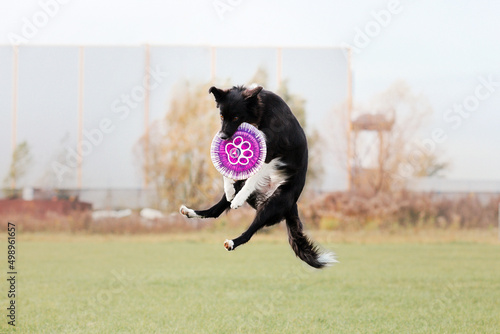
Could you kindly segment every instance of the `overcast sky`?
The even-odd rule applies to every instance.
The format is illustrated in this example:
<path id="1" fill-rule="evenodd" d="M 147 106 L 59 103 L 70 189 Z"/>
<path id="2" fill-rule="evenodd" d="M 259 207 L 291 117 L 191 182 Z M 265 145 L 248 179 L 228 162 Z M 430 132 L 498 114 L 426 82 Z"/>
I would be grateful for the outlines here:
<path id="1" fill-rule="evenodd" d="M 428 97 L 435 112 L 433 124 L 429 128 L 428 138 L 437 127 L 445 132 L 446 139 L 440 146 L 453 163 L 447 177 L 461 179 L 500 179 L 500 19 L 500 1 L 475 0 L 439 1 L 426 0 L 376 1 L 372 0 L 352 1 L 327 0 L 301 1 L 277 0 L 214 0 L 176 1 L 90 0 L 84 1 L 28 0 L 16 2 L 2 0 L 0 15 L 0 44 L 9 45 L 14 40 L 30 45 L 141 45 L 145 43 L 175 45 L 256 46 L 331 47 L 343 45 L 354 46 L 354 101 L 365 101 L 399 79 L 405 80 L 415 92 L 422 93 Z M 463 105 L 471 111 L 452 112 L 455 105 Z"/>

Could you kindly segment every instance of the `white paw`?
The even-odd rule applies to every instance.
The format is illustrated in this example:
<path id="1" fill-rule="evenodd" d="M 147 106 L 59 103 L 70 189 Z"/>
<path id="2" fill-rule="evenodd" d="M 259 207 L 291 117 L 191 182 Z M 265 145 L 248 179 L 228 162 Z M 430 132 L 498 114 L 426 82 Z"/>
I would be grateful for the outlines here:
<path id="1" fill-rule="evenodd" d="M 244 196 L 240 196 L 241 192 L 239 193 L 238 193 L 232 201 L 230 206 L 232 210 L 233 209 L 237 209 L 242 206 L 245 202 L 246 201 L 246 197 Z"/>
<path id="2" fill-rule="evenodd" d="M 229 251 L 233 250 L 234 244 L 234 242 L 232 240 L 226 239 L 224 243 L 224 247 Z"/>
<path id="3" fill-rule="evenodd" d="M 188 218 L 199 218 L 201 217 L 197 215 L 194 210 L 190 209 L 183 205 L 182 205 L 179 210 L 180 213 Z"/>

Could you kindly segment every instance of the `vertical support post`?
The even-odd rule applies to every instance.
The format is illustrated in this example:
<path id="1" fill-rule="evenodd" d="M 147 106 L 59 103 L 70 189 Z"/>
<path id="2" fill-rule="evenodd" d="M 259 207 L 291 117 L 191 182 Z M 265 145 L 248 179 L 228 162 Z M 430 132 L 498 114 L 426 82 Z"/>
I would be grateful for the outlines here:
<path id="1" fill-rule="evenodd" d="M 277 79 L 278 91 L 281 87 L 282 83 L 282 49 L 283 48 L 279 47 L 277 49 Z"/>
<path id="2" fill-rule="evenodd" d="M 352 128 L 352 106 L 353 102 L 352 91 L 352 49 L 349 47 L 346 48 L 347 56 L 347 119 L 348 123 L 347 128 L 347 170 L 348 174 L 347 185 L 348 192 L 352 190 L 352 153 L 353 155 L 352 148 L 351 138 Z"/>
<path id="3" fill-rule="evenodd" d="M 215 84 L 216 76 L 216 48 L 212 46 L 211 49 L 211 78 L 210 80 L 213 85 Z"/>
<path id="4" fill-rule="evenodd" d="M 78 92 L 78 104 L 77 139 L 77 157 L 78 161 L 77 166 L 77 188 L 80 189 L 82 188 L 82 174 L 83 152 L 82 148 L 83 136 L 83 122 L 84 100 L 84 47 L 80 45 L 79 50 L 79 69 Z"/>
<path id="5" fill-rule="evenodd" d="M 13 155 L 17 147 L 17 125 L 18 103 L 18 66 L 19 48 L 16 44 L 13 47 L 13 82 L 12 105 L 12 135 L 11 139 L 12 155 Z M 13 178 L 10 185 L 11 189 L 15 189 L 16 185 L 16 180 Z"/>
<path id="6" fill-rule="evenodd" d="M 383 133 L 382 129 L 379 128 L 377 132 L 378 132 L 379 146 L 378 158 L 379 178 L 378 182 L 377 191 L 379 191 L 383 188 L 384 184 L 384 176 L 385 178 L 384 171 L 384 148 Z"/>
<path id="7" fill-rule="evenodd" d="M 145 60 L 144 77 L 145 89 L 144 112 L 144 116 L 145 150 L 145 157 L 144 176 L 144 188 L 147 188 L 149 184 L 149 154 L 150 144 L 149 127 L 149 123 L 150 115 L 149 117 L 150 109 L 150 66 L 150 45 L 146 43 L 145 50 Z"/>

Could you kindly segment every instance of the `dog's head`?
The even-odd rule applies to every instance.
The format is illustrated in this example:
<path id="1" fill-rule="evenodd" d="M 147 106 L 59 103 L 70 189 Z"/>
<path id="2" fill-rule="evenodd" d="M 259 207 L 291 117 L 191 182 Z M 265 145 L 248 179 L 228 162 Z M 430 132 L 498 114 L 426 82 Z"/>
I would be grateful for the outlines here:
<path id="1" fill-rule="evenodd" d="M 248 89 L 242 86 L 234 87 L 228 90 L 224 90 L 214 87 L 209 88 L 209 93 L 213 94 L 218 107 L 220 111 L 220 116 L 222 123 L 221 129 L 218 135 L 221 139 L 225 140 L 231 138 L 237 130 L 240 125 L 244 122 L 256 125 L 258 127 L 261 116 L 261 111 L 259 94 L 264 87 L 258 86 L 252 89 Z"/>

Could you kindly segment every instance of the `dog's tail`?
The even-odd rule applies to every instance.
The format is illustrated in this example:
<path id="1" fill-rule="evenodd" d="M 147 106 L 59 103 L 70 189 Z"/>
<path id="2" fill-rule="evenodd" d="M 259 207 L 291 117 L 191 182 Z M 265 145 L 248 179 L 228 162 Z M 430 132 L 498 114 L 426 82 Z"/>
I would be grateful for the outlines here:
<path id="1" fill-rule="evenodd" d="M 304 233 L 302 223 L 297 215 L 286 216 L 286 223 L 288 234 L 289 242 L 296 256 L 311 266 L 320 269 L 327 266 L 330 266 L 338 262 L 335 257 L 335 254 L 331 252 L 321 252 Z"/>

